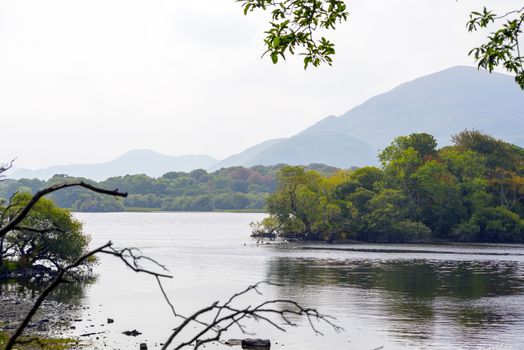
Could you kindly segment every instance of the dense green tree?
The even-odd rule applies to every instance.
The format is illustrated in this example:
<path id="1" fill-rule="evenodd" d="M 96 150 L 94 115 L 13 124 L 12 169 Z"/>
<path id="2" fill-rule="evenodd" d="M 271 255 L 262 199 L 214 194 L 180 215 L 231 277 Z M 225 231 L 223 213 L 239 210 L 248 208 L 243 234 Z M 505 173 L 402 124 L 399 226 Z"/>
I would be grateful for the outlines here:
<path id="1" fill-rule="evenodd" d="M 436 154 L 437 143 L 434 137 L 426 133 L 414 133 L 407 136 L 400 136 L 394 139 L 390 146 L 386 147 L 379 155 L 379 158 L 383 166 L 387 166 L 389 163 L 401 158 L 404 152 L 410 150 L 415 152 L 419 158 L 419 162 L 427 160 Z"/>
<path id="2" fill-rule="evenodd" d="M 481 155 L 485 158 L 484 161 L 487 167 L 492 169 L 501 168 L 514 171 L 523 171 L 523 166 L 524 150 L 519 147 L 494 138 L 494 137 L 484 134 L 477 130 L 466 130 L 458 134 L 452 136 L 452 140 L 455 145 L 463 150 L 469 150 Z"/>
<path id="3" fill-rule="evenodd" d="M 376 189 L 376 186 L 381 184 L 385 178 L 384 172 L 382 170 L 375 167 L 364 167 L 355 170 L 349 174 L 349 178 L 354 180 L 360 184 L 364 188 L 368 190 L 372 190 Z"/>
<path id="4" fill-rule="evenodd" d="M 19 267 L 28 267 L 37 264 L 50 265 L 58 269 L 66 264 L 71 263 L 86 252 L 90 238 L 82 233 L 82 224 L 71 215 L 67 210 L 59 208 L 49 199 L 41 198 L 23 221 L 13 230 L 6 235 L 3 250 L 3 256 L 8 256 L 16 261 Z M 1 208 L 4 214 L 4 220 L 10 221 L 30 200 L 32 196 L 28 193 L 18 193 L 12 198 L 9 207 Z"/>
<path id="5" fill-rule="evenodd" d="M 71 205 L 71 210 L 75 211 L 86 212 L 117 212 L 125 210 L 122 200 L 96 194 L 90 193 L 83 193 L 79 195 L 77 200 Z"/>
<path id="6" fill-rule="evenodd" d="M 279 183 L 277 192 L 268 199 L 267 206 L 270 212 L 276 212 L 282 222 L 286 222 L 286 226 L 294 227 L 296 231 L 292 234 L 301 234 L 308 238 L 314 236 L 313 227 L 316 219 L 320 212 L 320 199 L 321 195 L 317 189 L 320 183 L 320 175 L 313 171 L 305 171 L 303 167 L 288 166 L 281 169 L 278 177 Z"/>
<path id="7" fill-rule="evenodd" d="M 465 214 L 460 190 L 456 178 L 452 175 L 444 164 L 435 160 L 431 160 L 420 166 L 413 175 L 417 200 L 416 206 L 420 210 L 415 218 L 431 228 L 435 237 L 446 238 L 452 227 L 459 223 Z"/>

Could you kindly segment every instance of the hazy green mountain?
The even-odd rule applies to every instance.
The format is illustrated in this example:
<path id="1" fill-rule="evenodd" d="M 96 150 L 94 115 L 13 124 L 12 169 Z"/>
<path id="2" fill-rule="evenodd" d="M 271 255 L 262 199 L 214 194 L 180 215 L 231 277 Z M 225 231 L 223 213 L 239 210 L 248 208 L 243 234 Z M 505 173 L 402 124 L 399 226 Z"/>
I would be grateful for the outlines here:
<path id="1" fill-rule="evenodd" d="M 524 94 L 514 82 L 512 77 L 501 74 L 489 74 L 471 67 L 457 66 L 403 84 L 387 92 L 370 99 L 339 117 L 330 116 L 292 137 L 286 139 L 274 140 L 268 145 L 264 143 L 253 147 L 242 153 L 226 159 L 218 164 L 236 165 L 275 164 L 279 163 L 296 164 L 322 163 L 339 167 L 361 166 L 377 163 L 376 153 L 390 143 L 394 137 L 415 132 L 427 132 L 435 136 L 441 146 L 449 144 L 450 136 L 465 129 L 476 129 L 524 147 Z"/>
<path id="2" fill-rule="evenodd" d="M 99 181 L 104 180 L 110 177 L 131 174 L 145 174 L 153 177 L 157 177 L 171 171 L 189 171 L 200 168 L 206 169 L 218 161 L 208 155 L 194 155 L 172 156 L 165 155 L 149 150 L 134 150 L 124 154 L 117 158 L 108 162 L 92 164 L 79 164 L 56 166 L 37 170 L 17 169 L 8 174 L 9 178 L 17 179 L 24 178 L 29 178 L 48 179 L 57 174 L 65 174 L 77 177 L 84 177 Z"/>
<path id="3" fill-rule="evenodd" d="M 361 138 L 376 148 L 384 148 L 395 136 L 414 132 L 427 132 L 435 136 L 441 145 L 449 144 L 451 135 L 466 129 L 476 129 L 521 146 L 524 146 L 524 94 L 514 82 L 511 76 L 500 74 L 490 74 L 471 67 L 459 66 L 429 75 L 401 85 L 388 92 L 370 99 L 361 105 L 332 120 L 325 119 L 323 125 L 316 126 L 331 130 L 344 130 L 349 134 Z"/>
<path id="4" fill-rule="evenodd" d="M 253 163 L 254 161 L 256 162 L 258 156 L 266 150 L 270 148 L 285 139 L 273 139 L 261 143 L 247 149 L 240 153 L 231 156 L 212 165 L 212 166 L 208 169 L 212 171 L 233 166 L 242 165 L 246 166 L 253 165 L 263 165 L 260 163 Z"/>
<path id="5" fill-rule="evenodd" d="M 251 159 L 250 165 L 260 164 L 265 165 L 269 165 L 281 163 L 292 165 L 301 165 L 315 163 L 320 163 L 342 168 L 346 168 L 355 165 L 364 165 L 369 163 L 369 159 L 374 157 L 375 153 L 372 147 L 368 144 L 360 140 L 349 135 L 336 133 L 336 130 L 330 133 L 316 132 L 301 133 L 290 138 L 282 141 L 265 150 Z"/>

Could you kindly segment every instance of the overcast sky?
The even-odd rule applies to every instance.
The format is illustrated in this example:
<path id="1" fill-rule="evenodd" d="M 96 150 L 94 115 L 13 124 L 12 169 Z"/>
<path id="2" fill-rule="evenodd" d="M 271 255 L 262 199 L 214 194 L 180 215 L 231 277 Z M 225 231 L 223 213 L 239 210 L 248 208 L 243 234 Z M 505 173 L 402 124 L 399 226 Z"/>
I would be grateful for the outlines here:
<path id="1" fill-rule="evenodd" d="M 469 49 L 480 42 L 481 36 L 466 32 L 465 25 L 470 10 L 495 4 L 501 10 L 519 7 L 523 1 L 437 0 L 347 0 L 351 19 L 330 36 L 338 46 L 334 66 L 304 71 L 297 58 L 275 66 L 266 58 L 261 60 L 263 32 L 267 26 L 263 15 L 245 17 L 235 0 L 81 0 L 0 0 L 0 115 L 1 121 L 0 160 L 5 161 L 17 156 L 16 166 L 32 168 L 61 164 L 107 161 L 131 149 L 146 148 L 170 155 L 203 154 L 223 158 L 267 139 L 290 136 L 330 114 L 339 115 L 372 96 L 384 92 L 405 81 L 455 65 L 474 65 L 468 54 Z"/>

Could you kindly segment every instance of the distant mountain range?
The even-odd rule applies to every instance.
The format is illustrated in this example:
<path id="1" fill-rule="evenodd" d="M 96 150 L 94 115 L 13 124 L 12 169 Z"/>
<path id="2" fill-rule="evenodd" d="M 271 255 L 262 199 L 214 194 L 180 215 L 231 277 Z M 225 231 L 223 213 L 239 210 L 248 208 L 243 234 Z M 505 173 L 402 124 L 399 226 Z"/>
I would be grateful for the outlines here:
<path id="1" fill-rule="evenodd" d="M 124 154 L 117 158 L 108 162 L 92 164 L 78 164 L 48 167 L 50 168 L 35 170 L 15 169 L 6 175 L 10 178 L 16 179 L 25 178 L 31 178 L 48 179 L 57 174 L 65 174 L 78 177 L 84 177 L 98 181 L 104 180 L 110 177 L 122 175 L 143 173 L 153 177 L 158 177 L 170 171 L 189 171 L 201 168 L 207 169 L 218 160 L 206 155 L 194 155 L 172 156 L 165 155 L 149 150 L 134 150 Z"/>
<path id="2" fill-rule="evenodd" d="M 292 137 L 266 141 L 220 161 L 204 155 L 193 155 L 173 157 L 146 150 L 131 151 L 108 163 L 58 166 L 40 170 L 14 170 L 8 176 L 12 178 L 33 177 L 45 179 L 59 173 L 101 180 L 111 176 L 142 173 L 152 176 L 159 176 L 170 171 L 188 171 L 199 168 L 214 170 L 224 167 L 237 166 L 271 165 L 282 163 L 297 165 L 320 163 L 342 168 L 377 164 L 377 153 L 391 142 L 394 137 L 415 132 L 426 132 L 435 136 L 440 146 L 449 144 L 451 135 L 466 129 L 476 129 L 520 146 L 524 146 L 524 92 L 518 88 L 511 76 L 496 73 L 490 74 L 472 67 L 457 66 L 407 82 L 387 92 L 370 99 L 340 116 L 330 116 Z"/>

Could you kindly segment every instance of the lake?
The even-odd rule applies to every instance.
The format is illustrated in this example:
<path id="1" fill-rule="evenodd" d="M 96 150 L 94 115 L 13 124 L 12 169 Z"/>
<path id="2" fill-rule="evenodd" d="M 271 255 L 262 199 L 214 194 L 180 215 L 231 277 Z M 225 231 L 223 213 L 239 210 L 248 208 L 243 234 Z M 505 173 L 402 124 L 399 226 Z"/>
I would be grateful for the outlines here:
<path id="1" fill-rule="evenodd" d="M 267 280 L 281 285 L 262 287 L 263 296 L 253 295 L 241 300 L 248 305 L 262 299 L 286 298 L 333 316 L 346 331 L 338 334 L 328 327 L 320 326 L 325 336 L 315 335 L 306 320 L 297 319 L 298 326 L 283 333 L 263 323 L 246 323 L 253 335 L 244 336 L 235 328 L 223 338 L 259 337 L 271 339 L 276 349 L 425 349 L 524 349 L 524 246 L 480 245 L 336 245 L 291 243 L 287 244 L 258 244 L 250 238 L 249 222 L 262 219 L 263 214 L 233 213 L 75 213 L 91 236 L 93 248 L 111 239 L 117 247 L 138 247 L 146 255 L 166 265 L 174 279 L 164 281 L 166 291 L 178 312 L 187 315 L 217 300 L 226 300 L 234 293 L 258 281 Z M 94 270 L 98 276 L 96 283 L 86 286 L 78 294 L 78 302 L 85 306 L 81 320 L 71 334 L 100 333 L 91 348 L 138 349 L 138 343 L 147 342 L 150 348 L 158 348 L 177 324 L 163 298 L 154 277 L 133 273 L 116 259 L 105 256 Z M 121 332 L 135 329 L 143 333 L 137 337 L 124 336 Z M 229 348 L 222 345 L 207 345 L 208 348 Z M 107 325 L 106 318 L 113 318 L 115 322 Z"/>

